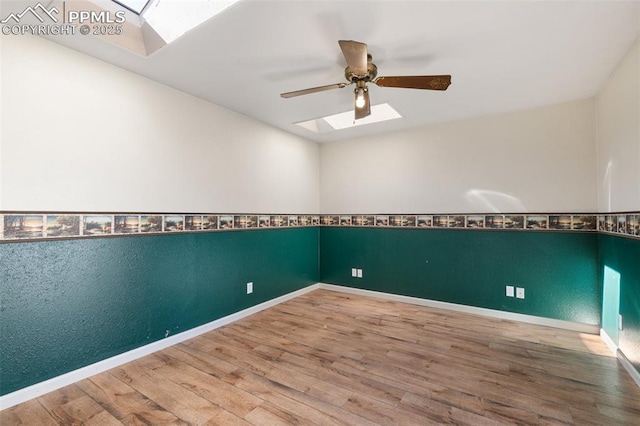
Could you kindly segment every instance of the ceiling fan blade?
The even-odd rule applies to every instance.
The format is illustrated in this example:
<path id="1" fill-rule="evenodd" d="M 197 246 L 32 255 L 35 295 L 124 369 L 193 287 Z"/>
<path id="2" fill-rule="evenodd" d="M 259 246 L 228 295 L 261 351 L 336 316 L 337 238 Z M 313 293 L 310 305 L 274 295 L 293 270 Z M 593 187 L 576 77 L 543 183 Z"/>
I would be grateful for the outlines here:
<path id="1" fill-rule="evenodd" d="M 371 113 L 370 106 L 370 102 L 369 91 L 365 90 L 363 95 L 364 97 L 364 106 L 360 108 L 359 109 L 356 105 L 355 110 L 355 120 L 361 119 L 366 117 L 370 115 Z"/>
<path id="2" fill-rule="evenodd" d="M 433 76 L 405 76 L 383 77 L 378 77 L 374 82 L 377 86 L 384 87 L 409 88 L 416 89 L 439 90 L 446 90 L 451 83 L 451 75 L 435 75 Z"/>
<path id="3" fill-rule="evenodd" d="M 367 44 L 350 40 L 340 40 L 339 44 L 348 66 L 353 74 L 359 77 L 365 77 L 367 74 Z"/>
<path id="4" fill-rule="evenodd" d="M 336 83 L 338 84 L 333 84 L 300 90 L 290 92 L 282 93 L 280 96 L 283 98 L 289 98 L 309 94 L 329 90 L 340 88 L 344 88 L 348 83 Z"/>

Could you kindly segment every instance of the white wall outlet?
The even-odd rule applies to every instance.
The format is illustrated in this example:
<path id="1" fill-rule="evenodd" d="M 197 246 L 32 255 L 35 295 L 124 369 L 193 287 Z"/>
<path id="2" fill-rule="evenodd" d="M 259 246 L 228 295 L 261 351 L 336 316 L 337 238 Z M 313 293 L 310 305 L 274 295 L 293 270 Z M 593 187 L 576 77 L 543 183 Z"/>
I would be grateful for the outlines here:
<path id="1" fill-rule="evenodd" d="M 351 271 L 351 276 L 353 277 L 357 277 L 357 270 L 356 268 L 352 268 Z"/>
<path id="2" fill-rule="evenodd" d="M 515 295 L 515 287 L 513 286 L 506 286 L 506 296 L 509 297 L 514 297 Z"/>
<path id="3" fill-rule="evenodd" d="M 249 294 L 253 293 L 253 282 L 248 282 L 246 285 L 246 290 L 247 294 Z"/>
<path id="4" fill-rule="evenodd" d="M 525 299 L 525 289 L 520 287 L 517 287 L 516 290 L 516 298 L 523 299 Z"/>
<path id="5" fill-rule="evenodd" d="M 623 316 L 619 314 L 618 317 L 618 328 L 619 330 L 623 330 Z"/>
<path id="6" fill-rule="evenodd" d="M 357 276 L 358 278 L 362 278 L 363 277 L 363 273 L 362 269 L 357 269 Z"/>

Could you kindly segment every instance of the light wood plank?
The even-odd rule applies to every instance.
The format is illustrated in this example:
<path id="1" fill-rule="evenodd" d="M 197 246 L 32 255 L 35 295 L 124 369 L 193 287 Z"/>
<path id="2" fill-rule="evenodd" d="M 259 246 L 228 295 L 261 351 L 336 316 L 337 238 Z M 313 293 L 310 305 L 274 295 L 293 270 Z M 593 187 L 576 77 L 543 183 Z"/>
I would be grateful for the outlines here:
<path id="1" fill-rule="evenodd" d="M 113 416 L 124 424 L 156 424 L 175 425 L 186 424 L 154 401 L 147 398 L 125 383 L 119 380 L 107 372 L 79 382 L 77 385 Z"/>
<path id="2" fill-rule="evenodd" d="M 219 416 L 223 409 L 171 380 L 166 378 L 152 369 L 146 368 L 145 364 L 140 362 L 132 362 L 111 372 L 115 377 L 127 384 L 148 398 L 154 401 L 179 418 L 189 424 L 204 424 Z"/>
<path id="3" fill-rule="evenodd" d="M 37 399 L 31 400 L 6 410 L 0 411 L 0 425 L 39 425 L 46 426 L 57 425 L 58 423 L 40 403 Z"/>
<path id="4" fill-rule="evenodd" d="M 322 290 L 317 290 L 177 345 L 12 408 L 0 413 L 1 425 L 34 424 L 152 424 L 261 425 L 319 424 L 326 425 L 451 424 L 474 425 L 509 424 L 637 425 L 640 414 L 640 391 L 598 336 L 480 316 Z"/>

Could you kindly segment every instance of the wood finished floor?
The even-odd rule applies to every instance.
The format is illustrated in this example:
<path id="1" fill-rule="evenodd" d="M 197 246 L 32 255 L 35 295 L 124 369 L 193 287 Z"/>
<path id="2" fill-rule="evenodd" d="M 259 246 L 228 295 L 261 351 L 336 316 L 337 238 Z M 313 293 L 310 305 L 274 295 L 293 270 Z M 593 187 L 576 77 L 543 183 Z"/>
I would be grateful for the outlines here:
<path id="1" fill-rule="evenodd" d="M 150 424 L 292 425 L 297 424 L 343 425 L 514 424 L 638 425 L 640 417 L 640 390 L 597 336 L 322 290 L 317 290 L 193 339 L 1 412 L 0 425 L 91 424 L 95 425 Z"/>

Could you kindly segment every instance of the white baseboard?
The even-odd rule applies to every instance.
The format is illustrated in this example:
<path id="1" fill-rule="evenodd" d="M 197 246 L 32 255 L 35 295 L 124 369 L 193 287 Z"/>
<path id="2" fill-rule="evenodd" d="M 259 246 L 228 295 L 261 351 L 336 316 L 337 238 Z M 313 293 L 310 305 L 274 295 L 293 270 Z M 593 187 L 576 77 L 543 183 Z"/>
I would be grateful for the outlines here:
<path id="1" fill-rule="evenodd" d="M 605 330 L 601 328 L 600 331 L 600 336 L 604 342 L 611 351 L 613 354 L 617 354 L 618 348 L 617 344 L 615 343 L 611 337 L 607 334 Z"/>
<path id="2" fill-rule="evenodd" d="M 37 397 L 68 385 L 132 361 L 192 338 L 286 301 L 320 288 L 318 283 L 309 286 L 251 307 L 203 325 L 132 350 L 98 362 L 47 380 L 10 393 L 0 397 L 0 411 Z"/>
<path id="3" fill-rule="evenodd" d="M 451 303 L 393 294 L 336 285 L 320 283 L 319 288 L 324 289 L 378 298 L 436 308 L 446 309 L 461 312 L 533 324 L 553 327 L 591 334 L 598 334 L 600 326 L 534 316 L 515 313 Z"/>
<path id="4" fill-rule="evenodd" d="M 614 341 L 609 336 L 604 329 L 601 329 L 600 334 L 601 337 L 610 350 L 616 355 L 618 360 L 628 373 L 637 385 L 640 387 L 640 373 L 628 359 L 624 353 L 620 349 Z"/>
<path id="5" fill-rule="evenodd" d="M 626 357 L 623 352 L 619 348 L 616 352 L 618 361 L 622 364 L 625 369 L 637 385 L 640 387 L 640 373 L 634 366 Z"/>

